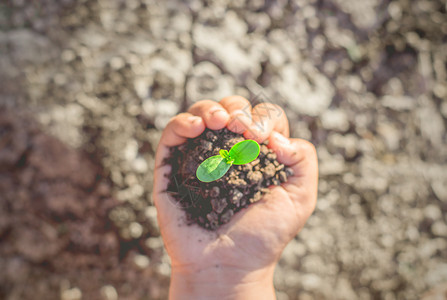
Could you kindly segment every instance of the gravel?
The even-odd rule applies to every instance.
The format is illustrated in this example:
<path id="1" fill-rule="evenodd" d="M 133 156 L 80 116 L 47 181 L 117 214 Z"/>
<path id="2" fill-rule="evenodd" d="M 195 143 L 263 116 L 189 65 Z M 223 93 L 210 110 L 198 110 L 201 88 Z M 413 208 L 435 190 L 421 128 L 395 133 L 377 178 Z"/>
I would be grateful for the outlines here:
<path id="1" fill-rule="evenodd" d="M 7 0 L 0 4 L 0 190 L 0 270 L 0 299 L 166 299 L 170 271 L 169 260 L 162 244 L 151 197 L 155 151 L 161 132 L 171 117 L 201 99 L 217 99 L 238 93 L 257 103 L 269 100 L 283 107 L 290 121 L 292 136 L 311 140 L 317 146 L 320 166 L 319 199 L 316 210 L 303 230 L 287 247 L 275 272 L 275 283 L 278 299 L 427 299 L 444 291 L 447 280 L 447 171 L 447 91 L 446 6 L 441 0 L 409 2 L 405 0 L 267 1 L 154 1 L 148 0 L 108 1 L 102 0 L 25 1 Z"/>

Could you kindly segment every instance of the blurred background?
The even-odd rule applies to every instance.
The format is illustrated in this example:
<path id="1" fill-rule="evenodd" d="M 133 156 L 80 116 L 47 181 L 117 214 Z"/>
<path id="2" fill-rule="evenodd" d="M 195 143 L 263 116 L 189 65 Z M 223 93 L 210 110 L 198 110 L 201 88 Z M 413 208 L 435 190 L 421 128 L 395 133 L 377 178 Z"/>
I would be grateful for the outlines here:
<path id="1" fill-rule="evenodd" d="M 287 247 L 275 272 L 275 284 L 278 299 L 433 299 L 436 292 L 445 293 L 447 281 L 447 21 L 445 0 L 287 0 L 272 1 L 250 0 L 187 1 L 117 0 L 0 0 L 0 299 L 166 299 L 171 265 L 160 238 L 151 196 L 154 153 L 162 130 L 170 118 L 196 101 L 240 94 L 255 103 L 265 101 L 276 103 L 284 108 L 290 121 L 292 136 L 308 139 L 317 146 L 320 165 L 319 199 L 316 210 L 304 229 Z"/>

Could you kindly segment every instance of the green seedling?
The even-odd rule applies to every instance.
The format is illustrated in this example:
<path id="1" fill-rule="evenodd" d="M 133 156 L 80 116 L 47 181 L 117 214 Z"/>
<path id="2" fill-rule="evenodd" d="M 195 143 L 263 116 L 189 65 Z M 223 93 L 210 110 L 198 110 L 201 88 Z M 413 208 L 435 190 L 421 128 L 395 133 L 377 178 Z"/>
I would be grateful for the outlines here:
<path id="1" fill-rule="evenodd" d="M 214 181 L 224 176 L 232 165 L 239 165 L 246 164 L 256 159 L 260 152 L 260 146 L 255 140 L 244 140 L 234 145 L 229 151 L 221 149 L 219 155 L 211 156 L 202 162 L 197 169 L 196 175 L 199 180 L 203 182 L 209 182 Z"/>

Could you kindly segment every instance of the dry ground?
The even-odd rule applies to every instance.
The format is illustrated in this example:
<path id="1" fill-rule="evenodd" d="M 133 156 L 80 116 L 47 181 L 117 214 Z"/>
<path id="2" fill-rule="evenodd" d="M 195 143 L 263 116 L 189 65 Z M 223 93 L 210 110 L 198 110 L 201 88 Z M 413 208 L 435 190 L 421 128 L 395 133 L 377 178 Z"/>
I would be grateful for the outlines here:
<path id="1" fill-rule="evenodd" d="M 333 0 L 259 1 L 221 0 L 217 1 L 85 0 L 0 0 L 0 271 L 0 299 L 162 299 L 166 297 L 170 268 L 159 234 L 151 194 L 154 151 L 162 129 L 171 117 L 199 99 L 241 94 L 254 102 L 269 101 L 282 105 L 289 117 L 293 136 L 311 140 L 318 149 L 320 165 L 319 201 L 315 212 L 304 229 L 285 250 L 275 274 L 275 285 L 279 299 L 417 299 L 428 290 L 447 281 L 447 71 L 447 28 L 446 5 L 442 0 Z"/>

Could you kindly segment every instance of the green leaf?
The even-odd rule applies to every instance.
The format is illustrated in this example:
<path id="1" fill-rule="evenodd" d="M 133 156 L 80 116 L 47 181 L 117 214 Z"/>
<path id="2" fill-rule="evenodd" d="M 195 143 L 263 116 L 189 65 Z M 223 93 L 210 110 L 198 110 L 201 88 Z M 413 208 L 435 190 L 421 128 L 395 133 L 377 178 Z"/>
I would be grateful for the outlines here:
<path id="1" fill-rule="evenodd" d="M 226 163 L 232 163 L 233 160 L 231 158 L 228 151 L 226 150 L 221 149 L 220 151 L 219 149 L 219 153 L 221 157 L 225 159 Z"/>
<path id="2" fill-rule="evenodd" d="M 196 171 L 196 175 L 199 180 L 203 182 L 209 182 L 214 181 L 222 177 L 228 170 L 232 164 L 228 164 L 223 157 L 219 155 L 216 155 L 208 158 L 200 164 Z"/>
<path id="3" fill-rule="evenodd" d="M 248 163 L 256 159 L 258 156 L 260 152 L 260 146 L 256 141 L 252 140 L 245 140 L 236 144 L 230 149 L 229 153 L 230 157 L 234 160 L 233 164 L 238 165 L 240 165 Z"/>

